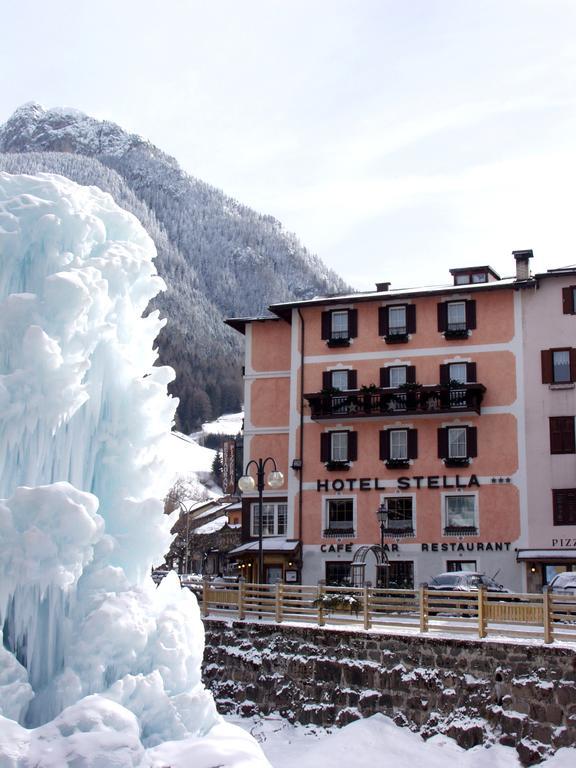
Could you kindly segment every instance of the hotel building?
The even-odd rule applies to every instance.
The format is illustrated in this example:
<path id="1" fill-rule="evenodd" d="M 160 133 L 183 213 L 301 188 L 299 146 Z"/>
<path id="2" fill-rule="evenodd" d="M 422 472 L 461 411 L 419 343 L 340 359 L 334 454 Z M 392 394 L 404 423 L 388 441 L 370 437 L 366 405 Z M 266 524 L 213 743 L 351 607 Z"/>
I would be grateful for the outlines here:
<path id="1" fill-rule="evenodd" d="M 516 276 L 504 279 L 488 266 L 453 269 L 451 285 L 391 291 L 389 283 L 378 284 L 375 292 L 324 297 L 270 306 L 273 317 L 231 319 L 226 322 L 246 336 L 244 461 L 271 456 L 285 476 L 284 488 L 264 491 L 263 520 L 264 575 L 266 581 L 357 583 L 366 580 L 399 587 L 416 585 L 443 571 L 469 569 L 492 575 L 511 589 L 537 589 L 558 569 L 576 567 L 576 494 L 574 434 L 576 354 L 571 345 L 576 327 L 576 269 L 559 270 L 532 277 L 529 270 L 530 251 L 515 252 Z M 243 545 L 235 550 L 244 576 L 255 581 L 257 572 L 259 510 L 256 494 L 243 495 Z M 387 561 L 378 569 L 377 557 L 382 541 Z"/>

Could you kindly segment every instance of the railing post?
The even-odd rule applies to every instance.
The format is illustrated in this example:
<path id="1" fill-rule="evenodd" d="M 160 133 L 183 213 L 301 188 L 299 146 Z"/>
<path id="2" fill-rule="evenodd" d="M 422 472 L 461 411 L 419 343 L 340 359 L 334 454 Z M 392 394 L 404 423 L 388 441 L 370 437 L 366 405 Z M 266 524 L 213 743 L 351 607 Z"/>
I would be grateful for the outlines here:
<path id="1" fill-rule="evenodd" d="M 369 581 L 364 585 L 363 592 L 363 601 L 364 623 L 364 629 L 368 631 L 371 627 L 370 602 L 371 590 L 371 585 Z"/>
<path id="2" fill-rule="evenodd" d="M 246 583 L 244 578 L 240 577 L 239 581 L 238 594 L 238 616 L 239 620 L 244 620 L 245 616 L 245 585 Z"/>
<path id="3" fill-rule="evenodd" d="M 325 624 L 324 606 L 322 600 L 325 593 L 325 585 L 324 581 L 318 581 L 318 626 L 324 626 Z"/>
<path id="4" fill-rule="evenodd" d="M 209 583 L 207 577 L 204 577 L 203 582 L 202 605 L 202 616 L 205 617 L 209 614 Z"/>
<path id="5" fill-rule="evenodd" d="M 486 630 L 486 590 L 483 584 L 478 587 L 478 632 L 479 638 L 485 638 L 487 633 Z"/>
<path id="6" fill-rule="evenodd" d="M 420 628 L 420 632 L 428 632 L 428 627 L 429 614 L 428 609 L 428 587 L 427 583 L 423 583 L 420 585 L 419 596 Z"/>
<path id="7" fill-rule="evenodd" d="M 552 601 L 553 597 L 549 590 L 549 586 L 547 584 L 543 589 L 543 606 L 542 604 L 543 615 L 544 643 L 550 643 L 554 642 L 554 634 L 552 616 Z"/>
<path id="8" fill-rule="evenodd" d="M 275 608 L 275 619 L 278 624 L 282 622 L 283 604 L 283 588 L 284 586 L 282 582 L 278 582 L 276 585 Z"/>

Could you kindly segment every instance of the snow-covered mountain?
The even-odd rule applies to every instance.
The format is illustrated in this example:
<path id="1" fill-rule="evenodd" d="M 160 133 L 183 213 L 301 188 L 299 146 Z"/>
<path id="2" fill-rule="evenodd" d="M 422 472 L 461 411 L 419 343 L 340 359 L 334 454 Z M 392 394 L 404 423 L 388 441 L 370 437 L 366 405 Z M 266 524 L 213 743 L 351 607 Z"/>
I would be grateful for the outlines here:
<path id="1" fill-rule="evenodd" d="M 108 121 L 99 121 L 73 109 L 46 109 L 33 102 L 20 107 L 0 129 L 0 170 L 17 173 L 57 172 L 81 184 L 93 184 L 111 193 L 120 206 L 136 215 L 157 244 L 157 268 L 168 284 L 168 290 L 151 303 L 169 320 L 158 339 L 160 362 L 175 367 L 178 376 L 170 390 L 181 399 L 177 426 L 185 433 L 219 413 L 240 409 L 240 339 L 222 323 L 223 317 L 262 314 L 270 303 L 346 290 L 344 282 L 306 249 L 271 216 L 260 215 L 215 188 L 185 173 L 175 160 L 144 139 Z"/>

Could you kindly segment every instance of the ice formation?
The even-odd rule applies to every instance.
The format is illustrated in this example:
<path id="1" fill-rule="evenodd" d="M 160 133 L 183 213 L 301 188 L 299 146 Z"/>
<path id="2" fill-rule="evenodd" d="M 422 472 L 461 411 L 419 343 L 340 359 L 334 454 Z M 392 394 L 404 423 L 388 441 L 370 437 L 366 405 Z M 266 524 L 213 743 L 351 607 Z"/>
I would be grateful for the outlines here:
<path id="1" fill-rule="evenodd" d="M 54 175 L 14 176 L 0 173 L 0 528 L 0 624 L 3 640 L 0 650 L 0 767 L 112 766 L 186 765 L 194 757 L 194 765 L 268 765 L 254 742 L 222 725 L 210 694 L 203 688 L 200 672 L 204 635 L 196 600 L 172 575 L 156 589 L 149 576 L 151 564 L 160 561 L 169 544 L 171 520 L 163 515 L 161 502 L 171 477 L 160 459 L 176 405 L 165 393 L 173 371 L 154 366 L 153 343 L 162 324 L 156 313 L 141 317 L 149 301 L 164 285 L 154 270 L 155 246 L 135 218 L 117 207 L 109 195 Z"/>

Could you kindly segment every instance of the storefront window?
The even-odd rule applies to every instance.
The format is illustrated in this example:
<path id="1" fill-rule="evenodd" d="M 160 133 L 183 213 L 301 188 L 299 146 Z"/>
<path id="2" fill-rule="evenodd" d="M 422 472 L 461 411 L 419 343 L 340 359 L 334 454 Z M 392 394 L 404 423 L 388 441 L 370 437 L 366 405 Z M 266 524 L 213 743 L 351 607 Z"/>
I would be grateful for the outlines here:
<path id="1" fill-rule="evenodd" d="M 328 586 L 350 586 L 351 580 L 350 574 L 351 566 L 350 562 L 326 562 L 325 580 Z"/>

